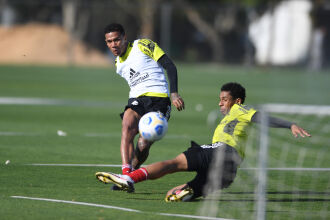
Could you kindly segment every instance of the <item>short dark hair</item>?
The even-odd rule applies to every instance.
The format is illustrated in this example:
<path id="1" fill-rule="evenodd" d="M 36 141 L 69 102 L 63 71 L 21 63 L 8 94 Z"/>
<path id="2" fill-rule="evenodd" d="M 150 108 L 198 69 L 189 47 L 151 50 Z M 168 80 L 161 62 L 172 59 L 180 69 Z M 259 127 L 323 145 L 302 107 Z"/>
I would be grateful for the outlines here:
<path id="1" fill-rule="evenodd" d="M 112 32 L 119 32 L 122 36 L 125 35 L 125 31 L 122 25 L 117 23 L 113 23 L 108 25 L 104 28 L 104 34 L 106 34 Z"/>
<path id="2" fill-rule="evenodd" d="M 225 84 L 221 87 L 221 91 L 229 91 L 231 95 L 234 99 L 240 98 L 242 100 L 241 104 L 243 104 L 245 100 L 246 95 L 245 88 L 241 85 L 238 83 L 234 82 L 230 82 Z"/>

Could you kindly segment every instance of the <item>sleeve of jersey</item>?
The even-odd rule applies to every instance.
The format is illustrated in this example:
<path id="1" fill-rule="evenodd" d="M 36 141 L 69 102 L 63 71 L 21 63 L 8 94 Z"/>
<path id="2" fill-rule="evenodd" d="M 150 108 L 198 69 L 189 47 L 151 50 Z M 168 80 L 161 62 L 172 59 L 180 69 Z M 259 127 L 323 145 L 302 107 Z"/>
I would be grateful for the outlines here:
<path id="1" fill-rule="evenodd" d="M 140 39 L 138 42 L 138 46 L 141 51 L 142 52 L 150 57 L 157 62 L 160 58 L 161 57 L 165 54 L 163 50 L 158 46 L 158 44 L 148 39 Z"/>
<path id="2" fill-rule="evenodd" d="M 171 93 L 178 92 L 178 84 L 177 75 L 177 71 L 176 67 L 169 57 L 165 54 L 158 60 L 158 62 L 165 70 L 166 68 L 166 70 L 170 84 L 170 91 Z"/>
<path id="3" fill-rule="evenodd" d="M 295 124 L 293 123 L 280 118 L 269 116 L 268 115 L 268 119 L 269 127 L 280 128 L 291 128 L 292 124 Z M 256 112 L 253 116 L 251 120 L 253 122 L 260 123 L 261 121 L 260 117 L 260 113 L 258 112 Z"/>
<path id="4" fill-rule="evenodd" d="M 239 107 L 242 108 L 246 111 L 246 114 L 243 114 L 242 116 L 244 119 L 245 120 L 249 122 L 251 121 L 253 116 L 256 112 L 256 110 L 252 108 L 248 108 L 246 105 L 246 108 L 244 108 L 241 106 Z"/>

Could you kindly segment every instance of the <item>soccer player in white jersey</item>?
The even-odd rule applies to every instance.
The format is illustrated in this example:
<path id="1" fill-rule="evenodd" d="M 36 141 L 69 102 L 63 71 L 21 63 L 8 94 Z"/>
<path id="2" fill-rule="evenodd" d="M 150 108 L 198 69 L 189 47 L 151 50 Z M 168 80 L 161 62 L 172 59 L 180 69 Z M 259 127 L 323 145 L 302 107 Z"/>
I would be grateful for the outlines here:
<path id="1" fill-rule="evenodd" d="M 207 195 L 215 190 L 226 188 L 230 186 L 236 176 L 237 168 L 244 158 L 244 141 L 246 137 L 247 129 L 252 122 L 260 123 L 260 113 L 254 109 L 242 104 L 245 102 L 245 88 L 237 83 L 227 83 L 221 87 L 219 107 L 224 117 L 215 130 L 213 135 L 212 144 L 199 145 L 192 141 L 191 147 L 173 159 L 155 163 L 134 171 L 126 175 L 117 174 L 106 172 L 100 172 L 96 173 L 97 179 L 104 183 L 113 183 L 127 192 L 133 191 L 133 184 L 149 179 L 153 180 L 161 177 L 167 174 L 183 171 L 194 171 L 198 173 L 193 180 L 169 190 L 165 199 L 167 202 L 178 201 L 188 201 L 194 198 Z M 269 127 L 284 128 L 290 129 L 294 136 L 309 137 L 309 133 L 297 125 L 279 118 L 269 117 Z M 215 156 L 213 155 L 217 155 L 217 159 L 222 158 L 217 165 L 220 168 L 215 175 L 218 179 L 216 184 L 205 187 L 207 183 L 209 173 L 213 171 L 211 165 Z"/>
<path id="2" fill-rule="evenodd" d="M 120 147 L 122 163 L 122 173 L 126 174 L 137 168 L 147 159 L 152 142 L 147 141 L 140 136 L 138 139 L 135 151 L 133 140 L 138 133 L 138 124 L 141 117 L 145 114 L 152 111 L 159 111 L 169 120 L 171 109 L 171 99 L 173 105 L 180 111 L 184 109 L 184 102 L 178 93 L 177 78 L 177 71 L 176 67 L 171 60 L 156 43 L 148 39 L 139 39 L 132 42 L 128 42 L 123 26 L 115 23 L 106 26 L 104 31 L 106 44 L 116 58 L 116 72 L 126 80 L 130 88 L 129 95 L 129 99 L 124 111 L 121 115 L 122 121 L 121 143 Z M 170 86 L 170 91 L 168 88 L 168 82 L 167 82 L 164 69 L 166 70 Z"/>

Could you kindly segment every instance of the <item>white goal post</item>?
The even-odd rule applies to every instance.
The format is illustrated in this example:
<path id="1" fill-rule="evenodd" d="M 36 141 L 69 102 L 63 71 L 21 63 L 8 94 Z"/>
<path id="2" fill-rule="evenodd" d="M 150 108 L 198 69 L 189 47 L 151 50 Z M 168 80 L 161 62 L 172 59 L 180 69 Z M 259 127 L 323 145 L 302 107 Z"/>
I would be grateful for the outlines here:
<path id="1" fill-rule="evenodd" d="M 214 218 L 239 219 L 254 219 L 263 220 L 268 218 L 273 219 L 292 219 L 311 218 L 326 219 L 330 218 L 329 190 L 330 186 L 330 151 L 330 106 L 321 105 L 266 104 L 255 107 L 261 113 L 261 123 L 253 125 L 249 133 L 245 149 L 245 158 L 238 171 L 235 181 L 229 188 L 217 191 L 203 200 L 197 214 Z M 294 138 L 288 129 L 268 128 L 268 114 L 277 117 L 296 123 L 311 133 L 312 138 Z M 208 115 L 207 124 L 213 127 L 215 119 L 219 124 L 219 111 L 213 111 Z M 209 178 L 210 182 L 218 178 Z M 213 175 L 218 172 L 212 170 Z M 311 207 L 306 208 L 309 204 Z"/>
<path id="2" fill-rule="evenodd" d="M 256 194 L 257 205 L 256 210 L 257 210 L 256 217 L 257 220 L 262 220 L 266 219 L 266 197 L 267 173 L 268 167 L 267 163 L 268 157 L 268 138 L 269 134 L 268 129 L 268 123 L 267 116 L 271 113 L 282 113 L 286 114 L 307 115 L 330 116 L 330 106 L 305 105 L 279 104 L 265 104 L 260 106 L 259 111 L 261 113 L 260 136 L 259 160 L 258 183 Z"/>

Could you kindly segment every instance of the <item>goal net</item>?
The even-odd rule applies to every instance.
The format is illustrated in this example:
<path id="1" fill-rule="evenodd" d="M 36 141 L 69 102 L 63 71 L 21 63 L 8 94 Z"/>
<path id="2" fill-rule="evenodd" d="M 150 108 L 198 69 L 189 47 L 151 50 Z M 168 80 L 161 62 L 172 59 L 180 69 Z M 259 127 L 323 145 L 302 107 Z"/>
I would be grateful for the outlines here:
<path id="1" fill-rule="evenodd" d="M 225 189 L 216 191 L 204 198 L 198 211 L 198 215 L 214 218 L 239 219 L 330 219 L 330 213 L 330 119 L 330 106 L 312 106 L 277 104 L 267 104 L 258 107 L 262 120 L 260 124 L 254 124 L 249 131 L 245 149 L 245 158 L 237 172 L 237 176 L 232 185 Z M 307 130 L 313 136 L 309 138 L 294 137 L 289 129 L 277 128 L 268 128 L 267 114 L 296 123 Z M 222 158 L 221 153 L 216 156 L 215 161 L 209 175 L 209 181 L 206 188 L 216 184 L 221 174 L 221 165 Z"/>

